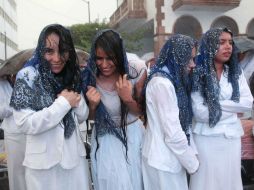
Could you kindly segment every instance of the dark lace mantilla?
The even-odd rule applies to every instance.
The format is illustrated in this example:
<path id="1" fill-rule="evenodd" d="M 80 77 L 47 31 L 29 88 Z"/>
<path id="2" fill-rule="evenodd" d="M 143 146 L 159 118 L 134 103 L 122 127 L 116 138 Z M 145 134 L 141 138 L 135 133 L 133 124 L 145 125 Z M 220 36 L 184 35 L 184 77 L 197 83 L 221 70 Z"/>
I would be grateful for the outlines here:
<path id="1" fill-rule="evenodd" d="M 38 76 L 34 79 L 33 88 L 30 87 L 27 82 L 28 78 L 25 80 L 26 76 L 23 77 L 25 78 L 18 78 L 15 84 L 15 87 L 13 91 L 10 104 L 14 109 L 19 110 L 28 108 L 37 111 L 41 110 L 52 105 L 55 99 L 55 96 L 52 89 L 49 84 L 45 84 L 43 85 L 41 77 Z M 64 135 L 67 139 L 68 138 L 72 135 L 76 125 L 72 116 L 71 111 L 69 111 L 63 118 L 63 123 L 65 127 L 64 130 Z M 47 90 L 44 89 L 44 86 L 47 86 Z"/>

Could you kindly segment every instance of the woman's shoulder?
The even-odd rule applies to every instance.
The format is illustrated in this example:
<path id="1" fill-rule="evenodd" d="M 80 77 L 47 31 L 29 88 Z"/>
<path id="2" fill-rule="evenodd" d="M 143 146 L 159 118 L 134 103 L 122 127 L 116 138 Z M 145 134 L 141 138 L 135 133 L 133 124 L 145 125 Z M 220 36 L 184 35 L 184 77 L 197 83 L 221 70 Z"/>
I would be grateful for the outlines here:
<path id="1" fill-rule="evenodd" d="M 31 78 L 35 77 L 37 74 L 37 70 L 36 68 L 32 66 L 27 66 L 29 67 L 25 67 L 21 69 L 18 73 L 16 78 L 19 79 L 24 78 L 25 80 L 29 80 Z"/>
<path id="2" fill-rule="evenodd" d="M 153 76 L 151 80 L 148 83 L 147 88 L 156 89 L 158 90 L 158 92 L 163 89 L 174 90 L 174 87 L 171 81 L 167 78 L 160 75 L 155 75 L 157 76 Z"/>
<path id="3" fill-rule="evenodd" d="M 30 87 L 31 87 L 33 83 L 34 82 L 36 77 L 38 73 L 38 70 L 33 66 L 28 66 L 23 68 L 22 68 L 18 73 L 16 77 L 17 82 L 19 80 L 25 81 Z"/>

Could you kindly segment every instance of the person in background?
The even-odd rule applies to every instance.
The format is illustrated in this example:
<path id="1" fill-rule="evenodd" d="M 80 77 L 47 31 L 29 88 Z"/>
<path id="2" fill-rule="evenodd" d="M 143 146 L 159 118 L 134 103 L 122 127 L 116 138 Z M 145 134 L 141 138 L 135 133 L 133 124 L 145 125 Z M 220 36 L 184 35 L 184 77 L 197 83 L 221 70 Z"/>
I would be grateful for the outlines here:
<path id="1" fill-rule="evenodd" d="M 13 116 L 13 110 L 9 105 L 15 81 L 15 75 L 7 75 L 0 78 L 0 95 L 1 93 L 0 100 L 1 104 L 0 109 L 0 119 L 4 119 L 0 127 L 4 130 L 4 143 L 5 151 L 7 155 L 7 164 L 8 172 L 9 190 L 26 190 L 25 175 L 25 168 L 22 164 L 23 160 L 24 160 L 25 148 L 26 139 L 25 135 L 21 132 L 19 128 L 15 123 Z"/>
<path id="2" fill-rule="evenodd" d="M 89 190 L 89 173 L 87 160 L 85 159 L 86 153 L 77 124 L 83 122 L 88 116 L 88 108 L 81 93 L 81 82 L 79 64 L 78 66 L 77 57 L 69 30 L 58 24 L 45 26 L 39 37 L 37 47 L 32 58 L 26 64 L 23 69 L 19 71 L 13 91 L 10 104 L 13 108 L 13 114 L 16 125 L 21 131 L 25 133 L 27 138 L 26 145 L 25 156 L 23 164 L 26 168 L 26 172 L 25 177 L 28 190 L 42 190 L 46 188 L 48 190 Z"/>
<path id="3" fill-rule="evenodd" d="M 130 53 L 127 52 L 127 59 L 130 66 L 134 68 L 131 68 L 140 73 L 138 79 L 139 80 L 136 80 L 133 91 L 133 96 L 140 107 L 141 110 L 142 108 L 142 101 L 143 95 L 142 97 L 142 92 L 145 82 L 147 78 L 147 67 L 145 61 L 139 58 L 136 54 Z M 143 115 L 142 113 L 141 118 Z"/>
<path id="4" fill-rule="evenodd" d="M 142 190 L 143 188 L 141 169 L 141 147 L 144 127 L 139 118 L 141 110 L 137 102 L 133 96 L 133 90 L 136 83 L 142 75 L 145 70 L 137 70 L 139 67 L 133 62 L 128 63 L 125 50 L 122 39 L 118 33 L 113 30 L 107 29 L 98 32 L 92 44 L 88 65 L 82 75 L 83 79 L 83 90 L 89 103 L 89 119 L 94 119 L 94 126 L 91 145 L 92 147 L 91 153 L 92 173 L 95 190 Z"/>
<path id="5" fill-rule="evenodd" d="M 243 73 L 238 63 L 236 49 L 232 39 L 232 32 L 226 28 L 215 28 L 207 31 L 202 37 L 199 48 L 198 56 L 196 60 L 196 69 L 193 75 L 193 91 L 191 96 L 192 100 L 192 105 L 195 123 L 193 128 L 194 138 L 198 152 L 198 157 L 200 161 L 200 167 L 198 171 L 190 177 L 190 190 L 222 190 L 226 189 L 235 190 L 243 190 L 241 175 L 241 137 L 243 134 L 242 126 L 237 114 L 251 110 L 253 98 Z"/>
<path id="6" fill-rule="evenodd" d="M 252 106 L 252 110 L 244 113 L 239 116 L 239 113 L 238 116 L 241 120 L 241 122 L 244 132 L 244 134 L 241 139 L 241 145 L 242 143 L 241 152 L 241 160 L 242 158 L 241 167 L 241 171 L 243 184 L 248 184 L 252 183 L 252 181 L 254 174 L 254 140 L 253 136 L 254 134 L 254 121 L 253 112 L 253 108 Z M 251 66 L 254 62 L 254 61 L 253 57 L 251 61 L 251 55 L 253 56 L 253 50 L 248 50 L 250 51 L 245 52 L 244 58 L 240 63 L 243 69 L 244 74 L 248 83 L 253 97 L 254 97 L 254 74 L 253 70 Z"/>
<path id="7" fill-rule="evenodd" d="M 161 50 L 156 63 L 151 69 L 147 84 L 145 88 L 145 95 L 146 119 L 147 123 L 142 153 L 142 168 L 145 190 L 153 190 L 157 189 L 164 190 L 170 189 L 177 190 L 188 190 L 186 171 L 190 174 L 195 173 L 200 165 L 196 155 L 195 146 L 191 138 L 191 133 L 192 117 L 190 97 L 190 88 L 189 75 L 195 66 L 193 60 L 196 54 L 196 49 L 194 40 L 188 36 L 178 34 L 170 37 Z"/>
<path id="8" fill-rule="evenodd" d="M 249 80 L 251 76 L 254 71 L 254 49 L 251 49 L 244 52 L 241 52 L 238 54 L 239 62 L 240 65 L 243 70 L 243 72 L 248 84 L 249 84 Z"/>

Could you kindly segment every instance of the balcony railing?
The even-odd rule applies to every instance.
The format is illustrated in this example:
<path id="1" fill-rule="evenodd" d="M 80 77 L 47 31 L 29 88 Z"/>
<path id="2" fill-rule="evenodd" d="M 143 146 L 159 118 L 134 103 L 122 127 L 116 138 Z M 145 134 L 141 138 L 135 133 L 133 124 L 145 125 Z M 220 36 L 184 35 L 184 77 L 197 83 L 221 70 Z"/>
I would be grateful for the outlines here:
<path id="1" fill-rule="evenodd" d="M 241 0 L 174 0 L 172 7 L 174 11 L 175 10 L 184 7 L 188 7 L 192 6 L 192 7 L 209 6 L 217 6 L 224 7 L 222 6 L 229 8 L 227 9 L 232 9 L 238 6 L 239 6 Z"/>
<path id="2" fill-rule="evenodd" d="M 126 18 L 130 19 L 141 18 L 146 18 L 146 12 L 144 4 L 144 0 L 124 0 L 123 2 L 113 14 L 110 18 L 110 25 L 113 26 L 117 25 L 119 23 L 124 19 Z"/>

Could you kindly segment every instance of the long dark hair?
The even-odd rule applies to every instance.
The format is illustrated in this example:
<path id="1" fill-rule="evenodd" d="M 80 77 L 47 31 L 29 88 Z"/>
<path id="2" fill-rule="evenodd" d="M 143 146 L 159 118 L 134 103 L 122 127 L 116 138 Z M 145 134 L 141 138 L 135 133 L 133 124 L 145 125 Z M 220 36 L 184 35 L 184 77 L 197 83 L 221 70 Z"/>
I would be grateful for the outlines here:
<path id="1" fill-rule="evenodd" d="M 192 76 L 193 82 L 192 91 L 199 91 L 204 99 L 204 104 L 206 104 L 208 108 L 209 112 L 209 126 L 214 127 L 219 121 L 221 117 L 222 113 L 220 103 L 219 101 L 220 89 L 219 81 L 217 77 L 215 63 L 214 65 L 214 60 L 219 49 L 220 45 L 219 36 L 224 32 L 229 33 L 233 38 L 232 33 L 229 29 L 225 28 L 215 28 L 207 31 L 202 37 L 200 43 L 197 57 L 195 61 L 196 65 L 196 68 L 193 73 L 193 78 Z M 231 100 L 235 102 L 239 102 L 240 96 L 239 85 L 238 81 L 241 74 L 241 70 L 237 58 L 237 49 L 234 43 L 232 45 L 232 54 L 229 60 L 223 64 L 228 65 L 228 82 L 231 83 L 233 91 L 232 92 Z"/>
<path id="2" fill-rule="evenodd" d="M 88 90 L 88 86 L 96 87 L 96 79 L 100 74 L 99 70 L 96 63 L 96 50 L 99 46 L 107 55 L 107 56 L 111 58 L 113 62 L 116 66 L 116 70 L 120 75 L 127 74 L 129 79 L 129 66 L 124 46 L 123 41 L 119 33 L 111 29 L 106 29 L 98 32 L 94 38 L 91 48 L 90 55 L 86 69 L 82 71 L 82 89 L 85 95 Z M 95 118 L 94 117 L 95 125 L 95 130 L 97 145 L 97 151 L 99 147 L 98 138 L 99 137 L 104 135 L 109 134 L 113 135 L 120 140 L 126 149 L 126 157 L 128 148 L 127 145 L 127 139 L 126 130 L 128 109 L 126 105 L 120 99 L 121 109 L 121 121 L 118 125 L 111 117 L 102 101 L 99 104 L 96 109 Z"/>
<path id="3" fill-rule="evenodd" d="M 80 85 L 81 81 L 80 76 L 80 71 L 78 61 L 73 42 L 70 31 L 64 27 L 58 24 L 54 24 L 46 27 L 41 33 L 38 41 L 38 45 L 36 49 L 36 51 L 40 51 L 41 60 L 44 60 L 43 55 L 44 57 L 45 52 L 46 40 L 49 35 L 53 33 L 57 34 L 59 37 L 59 53 L 62 60 L 63 58 L 65 53 L 67 52 L 69 53 L 69 57 L 66 61 L 64 69 L 58 74 L 56 74 L 57 76 L 62 78 L 63 82 L 63 87 L 69 89 L 69 90 L 80 91 Z"/>
<path id="4" fill-rule="evenodd" d="M 57 96 L 62 90 L 67 89 L 72 90 L 76 92 L 81 92 L 81 81 L 80 72 L 77 60 L 77 57 L 69 30 L 58 24 L 53 24 L 45 27 L 42 31 L 39 38 L 37 47 L 32 57 L 25 65 L 18 75 L 13 92 L 10 105 L 18 110 L 28 108 L 37 111 L 41 110 L 52 105 Z M 59 45 L 58 43 L 60 57 L 64 62 L 64 67 L 60 73 L 53 73 L 50 66 L 50 62 L 44 58 L 45 54 L 48 50 L 46 46 L 47 39 L 49 35 L 54 33 L 59 36 Z M 72 110 L 70 110 L 63 118 L 64 130 L 64 134 L 65 138 L 70 138 L 76 128 L 76 124 L 74 119 L 72 115 Z M 34 69 L 38 71 L 37 75 L 33 78 L 28 74 L 31 69 Z M 69 53 L 68 60 L 64 59 L 66 53 Z M 29 82 L 32 82 L 31 86 L 29 86 Z"/>
<path id="5" fill-rule="evenodd" d="M 96 49 L 99 48 L 103 49 L 103 50 L 106 54 L 112 58 L 112 60 L 116 67 L 118 73 L 121 75 L 127 74 L 125 70 L 124 60 L 124 56 L 123 52 L 125 52 L 123 49 L 122 44 L 122 40 L 118 34 L 111 30 L 104 32 L 97 40 L 95 45 Z M 127 141 L 126 129 L 127 123 L 127 119 L 128 109 L 121 99 L 120 98 L 121 108 L 121 121 L 120 125 L 122 132 L 124 140 Z M 97 70 L 97 76 L 101 75 L 100 74 L 100 72 L 98 68 Z M 127 154 L 127 150 L 128 148 L 126 146 L 126 156 Z"/>

